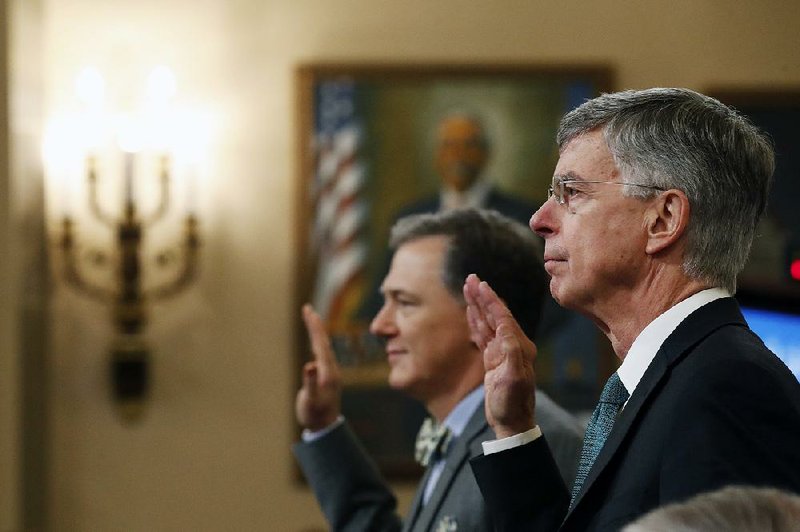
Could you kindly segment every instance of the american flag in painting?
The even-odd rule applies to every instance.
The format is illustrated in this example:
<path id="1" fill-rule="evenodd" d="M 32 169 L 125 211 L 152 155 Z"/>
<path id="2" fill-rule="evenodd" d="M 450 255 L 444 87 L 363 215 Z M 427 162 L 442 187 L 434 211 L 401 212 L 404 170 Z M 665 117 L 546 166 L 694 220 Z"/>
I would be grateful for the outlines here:
<path id="1" fill-rule="evenodd" d="M 334 331 L 343 329 L 353 309 L 358 306 L 363 295 L 367 252 L 366 236 L 364 232 L 367 218 L 367 204 L 364 198 L 365 166 L 359 155 L 363 132 L 356 112 L 354 83 L 346 80 L 320 82 L 316 89 L 316 108 L 314 140 L 316 161 L 312 192 L 316 215 L 311 242 L 317 263 L 315 284 L 312 299 L 313 305 Z"/>

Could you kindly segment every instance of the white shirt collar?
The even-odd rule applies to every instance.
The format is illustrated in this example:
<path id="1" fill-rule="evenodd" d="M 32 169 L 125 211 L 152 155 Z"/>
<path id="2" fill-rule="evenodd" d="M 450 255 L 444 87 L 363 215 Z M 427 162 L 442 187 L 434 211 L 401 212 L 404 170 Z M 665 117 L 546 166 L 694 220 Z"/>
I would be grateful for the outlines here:
<path id="1" fill-rule="evenodd" d="M 643 329 L 634 341 L 617 372 L 626 389 L 632 395 L 639 382 L 661 346 L 682 321 L 699 308 L 717 299 L 732 296 L 727 290 L 720 288 L 709 288 L 701 291 L 687 298 L 664 312 Z"/>
<path id="2" fill-rule="evenodd" d="M 471 392 L 462 399 L 444 420 L 444 424 L 448 427 L 456 438 L 463 432 L 472 416 L 480 404 L 484 397 L 484 386 L 481 385 Z"/>
<path id="3" fill-rule="evenodd" d="M 488 181 L 481 179 L 475 182 L 470 188 L 462 192 L 455 191 L 447 188 L 442 188 L 440 194 L 440 203 L 442 212 L 458 208 L 479 207 L 483 206 L 490 191 L 491 186 Z"/>

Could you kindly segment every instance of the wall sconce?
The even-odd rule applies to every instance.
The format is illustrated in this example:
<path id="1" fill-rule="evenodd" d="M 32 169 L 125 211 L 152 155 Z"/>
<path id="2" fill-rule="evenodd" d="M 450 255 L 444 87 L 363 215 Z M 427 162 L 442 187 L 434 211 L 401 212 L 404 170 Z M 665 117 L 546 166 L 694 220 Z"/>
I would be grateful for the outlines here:
<path id="1" fill-rule="evenodd" d="M 63 129 L 52 128 L 45 143 L 46 166 L 64 180 L 77 173 L 85 174 L 84 197 L 76 216 L 70 209 L 71 183 L 62 180 L 58 201 L 63 203 L 57 246 L 63 280 L 79 292 L 110 306 L 116 335 L 110 350 L 110 377 L 112 397 L 122 420 L 133 421 L 142 416 L 151 381 L 150 349 L 144 337 L 149 304 L 168 299 L 184 291 L 197 276 L 199 243 L 198 220 L 194 210 L 197 162 L 186 156 L 176 157 L 179 145 L 197 150 L 202 142 L 197 135 L 203 129 L 187 115 L 172 112 L 169 102 L 175 91 L 175 78 L 167 68 L 159 67 L 150 74 L 144 99 L 133 114 L 112 113 L 106 110 L 104 80 L 95 69 L 86 69 L 77 78 L 76 91 L 84 106 Z M 187 176 L 185 213 L 182 217 L 183 234 L 173 245 L 148 257 L 145 244 L 158 228 L 167 226 L 174 207 L 176 159 L 181 159 L 184 172 Z M 110 243 L 100 248 L 87 244 L 88 225 L 101 226 L 113 235 Z M 101 185 L 117 180 L 116 201 L 106 201 L 115 187 L 105 187 L 105 198 L 101 197 Z M 172 275 L 161 274 L 155 283 L 145 283 L 146 274 L 160 270 Z M 82 164 L 70 164 L 65 161 L 78 157 Z M 80 219 L 86 220 L 87 227 L 80 231 Z M 114 166 L 123 171 L 110 172 Z"/>

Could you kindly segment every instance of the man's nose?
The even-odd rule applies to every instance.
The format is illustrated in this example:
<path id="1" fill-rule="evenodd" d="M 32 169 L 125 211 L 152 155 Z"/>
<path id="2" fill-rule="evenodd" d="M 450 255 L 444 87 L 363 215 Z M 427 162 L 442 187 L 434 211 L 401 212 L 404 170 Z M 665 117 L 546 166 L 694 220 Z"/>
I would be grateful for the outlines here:
<path id="1" fill-rule="evenodd" d="M 541 206 L 531 217 L 529 223 L 530 229 L 542 238 L 546 238 L 554 232 L 555 224 L 555 214 L 554 209 L 558 207 L 557 203 L 554 198 L 551 198 L 546 201 Z"/>
<path id="2" fill-rule="evenodd" d="M 371 322 L 369 329 L 371 334 L 378 336 L 386 336 L 392 333 L 394 326 L 393 320 L 391 318 L 391 314 L 388 303 L 384 303 L 383 305 Z"/>

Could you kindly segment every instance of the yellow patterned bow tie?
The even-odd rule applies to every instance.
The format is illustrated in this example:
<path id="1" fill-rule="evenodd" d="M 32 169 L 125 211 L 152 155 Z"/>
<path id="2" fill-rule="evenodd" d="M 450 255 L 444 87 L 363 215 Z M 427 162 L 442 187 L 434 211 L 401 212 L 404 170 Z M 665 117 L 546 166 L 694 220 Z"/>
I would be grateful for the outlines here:
<path id="1" fill-rule="evenodd" d="M 442 456 L 446 453 L 452 439 L 452 433 L 444 424 L 440 424 L 432 418 L 428 417 L 425 420 L 417 436 L 415 448 L 415 458 L 417 462 L 424 467 L 428 467 L 431 462 Z"/>

